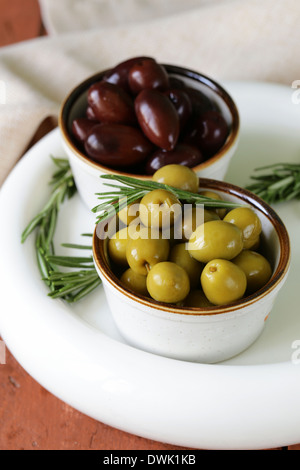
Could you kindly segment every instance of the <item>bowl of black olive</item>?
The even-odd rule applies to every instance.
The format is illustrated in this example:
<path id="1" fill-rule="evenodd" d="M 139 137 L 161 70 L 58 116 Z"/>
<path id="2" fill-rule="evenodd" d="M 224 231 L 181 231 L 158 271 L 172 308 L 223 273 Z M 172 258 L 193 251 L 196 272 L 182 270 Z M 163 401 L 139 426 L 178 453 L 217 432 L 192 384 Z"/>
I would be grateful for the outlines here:
<path id="1" fill-rule="evenodd" d="M 180 164 L 192 168 L 199 177 L 223 180 L 232 157 L 237 147 L 240 126 L 238 109 L 234 101 L 227 91 L 217 82 L 201 73 L 175 65 L 161 64 L 151 57 L 134 57 L 119 63 L 113 68 L 97 73 L 83 81 L 70 92 L 62 104 L 59 119 L 63 147 L 68 156 L 79 194 L 87 206 L 91 209 L 95 204 L 96 198 L 95 194 L 107 191 L 107 187 L 99 177 L 104 174 L 124 175 L 148 180 L 161 167 L 171 164 Z"/>

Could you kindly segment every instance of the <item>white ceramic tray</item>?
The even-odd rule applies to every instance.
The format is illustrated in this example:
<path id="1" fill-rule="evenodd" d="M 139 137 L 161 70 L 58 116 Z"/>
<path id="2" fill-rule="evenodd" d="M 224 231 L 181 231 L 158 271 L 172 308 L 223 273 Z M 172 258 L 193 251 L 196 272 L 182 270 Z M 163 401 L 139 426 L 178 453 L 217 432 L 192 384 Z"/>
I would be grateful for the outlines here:
<path id="1" fill-rule="evenodd" d="M 292 251 L 292 261 L 289 279 L 280 294 L 262 335 L 247 351 L 232 359 L 221 364 L 207 365 L 183 362 L 160 357 L 135 349 L 124 342 L 115 328 L 101 287 L 79 303 L 71 307 L 59 300 L 50 300 L 36 265 L 33 236 L 22 246 L 20 242 L 21 232 L 46 201 L 49 194 L 48 182 L 54 168 L 49 155 L 64 156 L 60 142 L 59 132 L 57 128 L 32 148 L 11 173 L 0 193 L 0 245 L 1 249 L 0 274 L 1 297 L 0 320 L 0 333 L 11 352 L 28 373 L 49 391 L 83 413 L 114 427 L 146 438 L 186 447 L 205 449 L 258 449 L 289 445 L 300 443 L 300 319 L 298 298 L 300 267 L 300 202 L 295 201 L 275 207 L 290 232 Z M 249 176 L 255 167 L 274 162 L 300 162 L 300 142 L 299 131 L 300 105 L 291 103 L 293 90 L 283 86 L 249 82 L 230 82 L 225 85 L 236 101 L 240 111 L 242 128 L 240 145 L 225 180 L 243 186 L 249 182 Z M 93 231 L 95 217 L 89 213 L 77 195 L 61 211 L 56 238 L 56 249 L 62 253 L 66 250 L 58 246 L 64 242 L 82 242 L 81 233 Z"/>

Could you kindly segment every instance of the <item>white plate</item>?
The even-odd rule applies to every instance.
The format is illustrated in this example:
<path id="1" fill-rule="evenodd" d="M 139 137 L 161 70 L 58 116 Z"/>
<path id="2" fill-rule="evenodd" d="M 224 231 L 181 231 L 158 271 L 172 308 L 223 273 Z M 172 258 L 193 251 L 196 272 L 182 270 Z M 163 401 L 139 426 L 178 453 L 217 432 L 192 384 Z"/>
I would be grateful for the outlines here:
<path id="1" fill-rule="evenodd" d="M 11 352 L 29 374 L 52 393 L 83 413 L 114 427 L 146 438 L 181 446 L 208 449 L 258 449 L 289 445 L 300 442 L 300 408 L 299 399 L 300 377 L 300 321 L 298 299 L 300 264 L 299 252 L 300 220 L 300 202 L 292 202 L 278 206 L 277 210 L 289 230 L 292 247 L 292 264 L 288 280 L 281 292 L 263 333 L 253 346 L 240 355 L 222 364 L 206 365 L 171 360 L 140 351 L 126 344 L 120 337 L 113 323 L 101 287 L 87 298 L 72 307 L 59 300 L 50 299 L 36 267 L 33 235 L 24 245 L 20 245 L 20 235 L 25 226 L 47 200 L 49 189 L 47 185 L 53 168 L 49 155 L 64 156 L 57 128 L 32 148 L 11 173 L 0 193 L 0 240 L 1 254 L 0 277 L 1 292 L 0 333 Z M 227 180 L 242 186 L 249 182 L 249 176 L 255 167 L 274 162 L 300 162 L 300 143 L 299 130 L 300 106 L 292 103 L 292 89 L 272 84 L 231 82 L 224 84 L 237 102 L 241 115 L 242 133 L 238 151 L 232 162 Z M 82 242 L 81 233 L 93 230 L 94 218 L 76 197 L 64 205 L 59 221 L 56 242 Z"/>

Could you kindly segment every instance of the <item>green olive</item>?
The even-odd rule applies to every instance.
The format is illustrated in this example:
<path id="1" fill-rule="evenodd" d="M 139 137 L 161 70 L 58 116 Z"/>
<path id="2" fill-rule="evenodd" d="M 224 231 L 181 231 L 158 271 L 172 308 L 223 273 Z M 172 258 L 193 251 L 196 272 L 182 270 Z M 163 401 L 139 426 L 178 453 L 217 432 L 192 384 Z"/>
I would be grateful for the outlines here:
<path id="1" fill-rule="evenodd" d="M 189 277 L 191 287 L 196 288 L 200 283 L 200 276 L 204 265 L 191 257 L 187 248 L 187 243 L 181 243 L 176 245 L 172 248 L 170 253 L 169 260 L 170 261 L 180 266 L 185 270 Z"/>
<path id="2" fill-rule="evenodd" d="M 128 228 L 126 227 L 119 231 L 114 234 L 108 241 L 108 253 L 111 261 L 118 265 L 123 266 L 128 266 L 126 255 L 126 248 L 129 238 L 128 232 Z"/>
<path id="3" fill-rule="evenodd" d="M 218 200 L 219 201 L 223 201 L 223 198 L 217 193 L 213 191 L 205 190 L 207 191 L 201 191 L 200 194 L 206 197 L 207 197 Z M 220 219 L 223 219 L 227 212 L 227 209 L 225 208 L 218 208 L 214 209 L 210 209 L 218 215 Z"/>
<path id="4" fill-rule="evenodd" d="M 138 199 L 138 200 L 131 203 L 121 210 L 118 214 L 119 219 L 127 226 L 132 223 L 135 223 L 139 216 L 139 204 L 141 199 Z"/>
<path id="5" fill-rule="evenodd" d="M 175 164 L 170 164 L 164 166 L 156 171 L 152 177 L 154 181 L 165 184 L 183 190 L 192 192 L 197 193 L 199 188 L 199 178 L 195 172 L 187 166 Z"/>
<path id="6" fill-rule="evenodd" d="M 199 225 L 209 221 L 216 220 L 220 220 L 219 216 L 211 210 L 207 210 L 200 206 L 193 207 L 186 205 L 183 208 L 182 220 L 180 222 L 182 226 L 181 229 L 181 236 L 184 241 L 188 241 L 193 233 Z"/>
<path id="7" fill-rule="evenodd" d="M 207 222 L 199 226 L 193 233 L 188 243 L 188 249 L 192 257 L 201 262 L 206 263 L 216 258 L 221 258 L 229 260 L 237 256 L 243 250 L 243 239 L 241 230 L 233 224 L 221 220 Z"/>
<path id="8" fill-rule="evenodd" d="M 262 255 L 254 251 L 247 250 L 243 250 L 237 257 L 232 260 L 232 262 L 241 268 L 244 272 L 246 276 L 247 280 L 247 293 L 251 294 L 255 292 L 261 288 L 268 282 L 271 277 L 272 273 L 272 269 L 270 264 L 268 260 Z"/>
<path id="9" fill-rule="evenodd" d="M 148 296 L 147 286 L 146 279 L 147 281 L 147 276 L 142 275 L 138 274 L 130 268 L 128 268 L 122 275 L 120 279 L 121 283 L 125 285 L 124 286 L 138 294 L 145 296 Z"/>
<path id="10" fill-rule="evenodd" d="M 156 264 L 150 271 L 147 277 L 147 288 L 150 295 L 156 301 L 168 303 L 177 303 L 183 301 L 190 291 L 190 284 L 188 275 L 183 268 L 171 262 L 167 261 Z"/>
<path id="11" fill-rule="evenodd" d="M 154 265 L 168 259 L 170 248 L 169 242 L 167 239 L 163 239 L 160 232 L 152 230 L 150 228 L 141 229 L 140 237 L 136 239 L 129 239 L 126 248 L 126 257 L 128 264 L 135 273 L 143 275 L 147 275 L 148 273 Z"/>
<path id="12" fill-rule="evenodd" d="M 233 224 L 239 227 L 243 234 L 244 249 L 249 249 L 253 247 L 257 239 L 261 233 L 262 229 L 261 221 L 255 212 L 251 208 L 245 207 L 239 207 L 234 209 L 227 213 L 223 220 Z"/>
<path id="13" fill-rule="evenodd" d="M 140 219 L 145 226 L 150 226 L 156 228 L 164 228 L 173 225 L 176 219 L 181 216 L 181 204 L 177 197 L 169 191 L 161 189 L 157 189 L 150 192 L 143 197 L 140 203 L 139 209 L 140 213 Z"/>
<path id="14" fill-rule="evenodd" d="M 250 240 L 249 239 L 247 244 L 248 246 L 247 250 L 248 249 L 253 251 L 257 251 L 259 249 L 260 245 L 260 236 L 258 236 L 258 237 L 254 239 L 250 242 Z"/>
<path id="15" fill-rule="evenodd" d="M 202 290 L 193 290 L 195 291 L 191 291 L 185 300 L 184 304 L 186 307 L 197 308 L 205 308 L 213 306 L 213 305 L 207 298 Z"/>
<path id="16" fill-rule="evenodd" d="M 202 272 L 201 277 L 201 283 L 203 291 L 208 300 L 215 305 L 224 305 L 238 300 L 242 298 L 246 290 L 247 284 L 246 276 L 243 270 L 238 266 L 232 262 L 224 259 L 215 259 L 207 263 Z"/>

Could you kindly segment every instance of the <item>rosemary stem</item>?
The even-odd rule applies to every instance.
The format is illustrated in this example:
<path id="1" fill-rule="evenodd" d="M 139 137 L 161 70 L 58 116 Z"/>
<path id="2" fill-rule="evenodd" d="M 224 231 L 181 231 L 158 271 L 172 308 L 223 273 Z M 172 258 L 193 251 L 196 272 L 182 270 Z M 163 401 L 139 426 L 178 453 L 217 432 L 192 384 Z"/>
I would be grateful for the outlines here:
<path id="1" fill-rule="evenodd" d="M 128 205 L 140 199 L 149 192 L 156 189 L 163 189 L 173 193 L 181 202 L 196 204 L 201 204 L 209 208 L 225 208 L 232 209 L 236 207 L 240 207 L 241 203 L 235 203 L 231 201 L 218 200 L 203 196 L 203 195 L 179 189 L 165 184 L 147 180 L 146 181 L 126 176 L 116 175 L 105 175 L 101 175 L 101 178 L 107 180 L 113 180 L 122 184 L 117 185 L 109 183 L 103 183 L 107 186 L 117 188 L 118 191 L 107 192 L 98 194 L 100 200 L 105 200 L 91 210 L 95 213 L 100 213 L 97 218 L 97 223 L 104 221 L 114 215 Z"/>
<path id="2" fill-rule="evenodd" d="M 60 208 L 65 199 L 69 199 L 76 193 L 76 188 L 69 164 L 69 162 L 65 159 L 51 157 L 57 169 L 54 173 L 49 184 L 51 188 L 51 193 L 48 201 L 41 210 L 29 223 L 21 235 L 21 241 L 23 244 L 31 233 L 36 229 L 36 239 L 35 244 L 37 261 L 37 265 L 42 279 L 49 288 L 49 296 L 53 298 L 61 298 L 68 302 L 73 302 L 82 298 L 101 283 L 94 266 L 92 256 L 87 257 L 65 256 L 56 256 L 54 248 L 54 237 Z M 65 243 L 65 247 L 91 251 L 91 246 L 77 244 Z M 59 270 L 59 266 L 68 267 L 72 272 L 63 272 Z M 82 234 L 91 238 L 92 234 Z"/>

